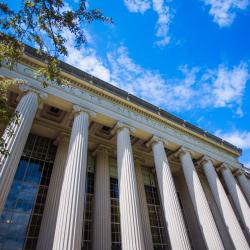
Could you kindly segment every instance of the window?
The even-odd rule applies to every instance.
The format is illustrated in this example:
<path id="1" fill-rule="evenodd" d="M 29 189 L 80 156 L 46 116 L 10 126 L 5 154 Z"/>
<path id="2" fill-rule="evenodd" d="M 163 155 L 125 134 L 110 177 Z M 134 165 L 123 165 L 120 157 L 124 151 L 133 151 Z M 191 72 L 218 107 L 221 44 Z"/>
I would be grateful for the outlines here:
<path id="1" fill-rule="evenodd" d="M 86 182 L 85 195 L 85 201 L 84 205 L 85 205 L 84 211 L 83 232 L 82 245 L 82 249 L 87 250 L 91 250 L 92 248 L 92 241 L 93 221 L 93 210 L 94 190 L 94 159 L 90 156 L 88 157 L 87 170 Z"/>
<path id="2" fill-rule="evenodd" d="M 118 186 L 117 171 L 116 160 L 114 159 L 110 159 L 110 189 L 111 209 L 111 234 L 112 250 L 120 250 L 121 248 L 121 239 L 120 220 L 119 199 L 119 191 Z"/>
<path id="3" fill-rule="evenodd" d="M 154 249 L 157 250 L 163 250 L 168 249 L 168 245 L 167 232 L 165 226 L 163 213 L 159 198 L 158 191 L 156 183 L 155 176 L 151 171 L 149 168 L 143 167 L 142 170 L 145 190 L 148 209 L 150 224 L 153 243 Z"/>
<path id="4" fill-rule="evenodd" d="M 28 250 L 35 249 L 37 241 L 47 194 L 51 173 L 56 152 L 56 148 L 53 144 L 52 140 L 34 135 L 30 135 L 28 139 L 16 172 L 12 186 L 8 195 L 4 209 L 0 217 L 0 249 L 3 250 L 11 249 L 13 250 L 26 249 Z"/>

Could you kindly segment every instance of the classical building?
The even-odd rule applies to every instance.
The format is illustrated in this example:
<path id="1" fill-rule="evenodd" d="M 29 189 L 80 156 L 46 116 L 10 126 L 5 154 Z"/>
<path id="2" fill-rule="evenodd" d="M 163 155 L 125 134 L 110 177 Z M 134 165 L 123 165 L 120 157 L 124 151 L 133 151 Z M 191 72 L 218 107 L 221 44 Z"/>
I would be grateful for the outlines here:
<path id="1" fill-rule="evenodd" d="M 178 250 L 189 249 L 249 249 L 250 237 L 250 186 L 249 173 L 238 161 L 241 152 L 239 148 L 120 89 L 62 62 L 61 66 L 61 77 L 70 83 L 66 86 L 51 83 L 46 89 L 34 75 L 34 69 L 43 63 L 37 56 L 32 48 L 27 48 L 26 54 L 20 63 L 11 71 L 4 66 L 0 68 L 1 78 L 21 79 L 24 83 L 10 89 L 8 95 L 9 105 L 18 111 L 20 117 L 19 124 L 10 124 L 15 133 L 10 137 L 7 129 L 2 128 L 3 137 L 6 139 L 9 155 L 0 157 L 0 249 L 75 250 L 85 249 L 102 250 L 118 249 L 131 250 L 174 249 Z"/>

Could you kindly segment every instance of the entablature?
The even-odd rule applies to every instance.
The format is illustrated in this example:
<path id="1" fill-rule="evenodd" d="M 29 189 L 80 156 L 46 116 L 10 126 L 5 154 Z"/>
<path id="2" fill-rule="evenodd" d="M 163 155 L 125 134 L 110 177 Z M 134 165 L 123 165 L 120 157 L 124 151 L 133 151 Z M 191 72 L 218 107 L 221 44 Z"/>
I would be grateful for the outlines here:
<path id="1" fill-rule="evenodd" d="M 34 72 L 30 65 L 19 64 L 12 72 L 3 66 L 0 70 L 0 74 L 5 77 L 22 79 L 26 81 L 30 86 L 38 91 L 42 91 L 47 93 L 48 97 L 44 105 L 45 109 L 49 105 L 55 109 L 59 109 L 61 116 L 61 120 L 66 121 L 69 119 L 68 115 L 72 110 L 73 105 L 78 105 L 96 112 L 97 116 L 93 120 L 106 126 L 111 127 L 115 125 L 118 120 L 136 128 L 135 136 L 144 140 L 150 139 L 153 135 L 161 137 L 169 142 L 167 148 L 171 150 L 176 150 L 181 146 L 189 148 L 197 154 L 197 158 L 203 155 L 207 155 L 220 162 L 225 162 L 237 168 L 241 167 L 236 157 L 241 153 L 237 150 L 215 142 L 205 136 L 202 136 L 191 131 L 186 127 L 181 127 L 177 124 L 173 124 L 173 122 L 161 117 L 160 115 L 144 110 L 134 104 L 129 102 L 129 100 L 125 101 L 118 97 L 116 97 L 95 86 L 91 86 L 78 78 L 78 84 L 71 79 L 72 85 L 68 86 L 59 86 L 55 84 L 50 84 L 46 89 L 42 86 L 39 80 L 34 77 Z M 45 112 L 44 116 L 48 115 L 48 112 Z M 15 91 L 19 94 L 19 89 Z"/>

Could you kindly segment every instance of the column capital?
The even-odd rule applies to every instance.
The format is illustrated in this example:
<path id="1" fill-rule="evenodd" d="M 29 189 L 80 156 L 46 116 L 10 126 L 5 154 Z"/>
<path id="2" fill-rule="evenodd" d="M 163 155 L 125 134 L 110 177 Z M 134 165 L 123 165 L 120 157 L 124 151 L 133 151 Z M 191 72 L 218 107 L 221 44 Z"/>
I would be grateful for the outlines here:
<path id="1" fill-rule="evenodd" d="M 122 122 L 118 121 L 111 131 L 112 136 L 113 135 L 119 130 L 123 130 L 121 129 L 127 128 L 131 134 L 135 133 L 136 130 L 137 129 L 129 125 Z"/>
<path id="2" fill-rule="evenodd" d="M 202 158 L 197 161 L 197 166 L 200 167 L 204 167 L 205 165 L 205 163 L 211 162 L 214 167 L 214 160 L 210 157 L 205 155 L 201 157 Z"/>
<path id="3" fill-rule="evenodd" d="M 22 84 L 18 87 L 22 92 L 22 96 L 21 94 L 20 98 L 24 95 L 28 93 L 33 93 L 37 95 L 38 99 L 38 108 L 41 110 L 43 108 L 43 104 L 46 99 L 48 98 L 48 94 L 40 90 L 35 89 L 26 84 Z"/>
<path id="4" fill-rule="evenodd" d="M 232 168 L 229 164 L 225 163 L 224 163 L 220 164 L 221 165 L 217 168 L 217 172 L 227 169 L 231 171 L 232 169 Z"/>
<path id="5" fill-rule="evenodd" d="M 96 112 L 93 111 L 82 107 L 78 105 L 73 105 L 72 113 L 74 116 L 80 113 L 87 113 L 90 118 L 92 118 L 96 117 Z"/>
<path id="6" fill-rule="evenodd" d="M 33 88 L 25 84 L 23 84 L 19 86 L 19 91 L 20 89 L 23 93 L 27 93 L 30 92 L 34 93 L 38 96 L 39 100 L 42 99 L 40 100 L 44 100 L 48 98 L 48 94 L 44 92 Z"/>
<path id="7" fill-rule="evenodd" d="M 112 148 L 110 146 L 102 144 L 99 144 L 93 152 L 92 155 L 95 156 L 97 156 L 95 155 L 99 152 L 106 152 L 108 155 L 109 153 Z"/>
<path id="8" fill-rule="evenodd" d="M 182 146 L 175 152 L 174 153 L 174 154 L 176 158 L 183 154 L 189 153 L 192 157 L 193 153 L 193 151 L 183 146 Z"/>
<path id="9" fill-rule="evenodd" d="M 156 135 L 152 136 L 146 144 L 147 147 L 153 146 L 152 145 L 157 143 L 162 142 L 165 147 L 168 143 L 169 142 L 165 139 L 161 137 L 155 136 Z"/>
<path id="10" fill-rule="evenodd" d="M 240 168 L 241 169 L 238 169 L 235 171 L 233 173 L 234 176 L 245 175 L 244 170 Z"/>

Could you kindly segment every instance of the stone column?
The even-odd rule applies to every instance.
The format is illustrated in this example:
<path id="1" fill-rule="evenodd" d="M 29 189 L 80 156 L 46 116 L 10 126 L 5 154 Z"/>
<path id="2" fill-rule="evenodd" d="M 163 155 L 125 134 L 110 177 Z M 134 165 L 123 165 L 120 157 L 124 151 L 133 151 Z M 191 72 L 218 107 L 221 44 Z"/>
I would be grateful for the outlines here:
<path id="1" fill-rule="evenodd" d="M 249 247 L 241 228 L 236 216 L 233 210 L 222 185 L 219 179 L 215 170 L 212 162 L 209 158 L 205 157 L 202 158 L 201 162 L 200 162 L 204 170 L 206 176 L 214 198 L 218 208 L 227 228 L 230 236 L 234 245 L 235 249 L 243 250 L 244 249 L 249 249 Z"/>
<path id="2" fill-rule="evenodd" d="M 75 115 L 71 135 L 64 176 L 58 210 L 54 240 L 53 245 L 53 250 L 77 250 L 81 249 L 82 229 L 83 224 L 84 204 L 85 185 L 86 177 L 87 158 L 88 140 L 89 112 L 83 109 L 78 106 L 74 106 Z"/>
<path id="3" fill-rule="evenodd" d="M 242 221 L 245 227 L 248 234 L 249 236 L 250 234 L 250 209 L 244 196 L 240 188 L 231 171 L 229 166 L 226 164 L 222 164 L 221 168 L 220 169 L 224 180 L 228 190 L 231 196 L 235 206 Z"/>
<path id="4" fill-rule="evenodd" d="M 28 135 L 29 135 L 34 118 L 38 108 L 39 99 L 39 95 L 31 90 L 22 97 L 15 111 L 19 114 L 19 120 L 18 124 L 13 123 L 8 126 L 4 132 L 3 137 L 7 143 L 7 149 L 9 153 L 6 157 L 0 154 L 0 200 L 0 214 L 3 209 L 16 172 L 17 167 L 21 157 Z M 9 137 L 8 132 L 10 128 L 13 132 L 13 135 Z M 45 93 L 42 97 L 46 97 Z M 25 87 L 24 90 L 28 90 Z"/>
<path id="5" fill-rule="evenodd" d="M 191 155 L 189 151 L 183 148 L 181 148 L 176 154 L 179 155 L 181 163 L 187 185 L 194 209 L 196 213 L 201 229 L 203 235 L 208 249 L 224 249 L 223 244 L 221 239 L 215 222 L 207 200 L 203 189 L 197 173 L 192 160 Z"/>
<path id="6" fill-rule="evenodd" d="M 137 184 L 138 194 L 140 206 L 141 216 L 142 221 L 142 225 L 144 240 L 145 250 L 152 250 L 153 248 L 153 244 L 151 230 L 149 216 L 147 203 L 144 185 L 142 172 L 141 169 L 141 164 L 138 159 L 135 163 L 135 168 Z"/>
<path id="7" fill-rule="evenodd" d="M 58 209 L 60 198 L 65 169 L 69 140 L 68 136 L 64 134 L 60 134 L 56 141 L 58 145 L 57 151 L 50 180 L 50 182 L 44 211 L 40 229 L 37 247 L 37 250 L 48 250 L 52 249 L 58 212 Z"/>
<path id="8" fill-rule="evenodd" d="M 110 184 L 109 165 L 108 150 L 104 145 L 99 145 L 95 152 L 96 156 L 95 172 L 94 193 L 94 211 L 93 242 L 93 250 L 111 250 L 111 216 L 110 193 Z"/>
<path id="9" fill-rule="evenodd" d="M 153 137 L 151 141 L 152 141 L 152 145 L 154 157 L 156 172 L 160 193 L 161 198 L 163 206 L 164 214 L 171 244 L 171 248 L 176 250 L 183 249 L 191 249 L 187 232 L 185 225 L 184 219 L 182 214 L 175 187 L 174 182 L 169 164 L 166 155 L 164 148 L 164 143 L 166 143 L 162 138 Z"/>
<path id="10" fill-rule="evenodd" d="M 242 188 L 243 193 L 244 193 L 249 205 L 250 205 L 250 183 L 242 170 L 240 170 L 236 172 L 235 175 L 239 183 L 241 188 Z"/>
<path id="11" fill-rule="evenodd" d="M 117 129 L 117 157 L 118 173 L 119 193 L 120 215 L 122 245 L 122 250 L 133 250 L 131 249 L 141 250 L 145 249 L 142 228 L 141 216 L 139 208 L 140 207 L 138 195 L 136 179 L 135 172 L 132 149 L 130 138 L 130 131 L 134 131 L 134 129 L 130 127 L 120 123 L 118 123 L 116 127 Z"/>

